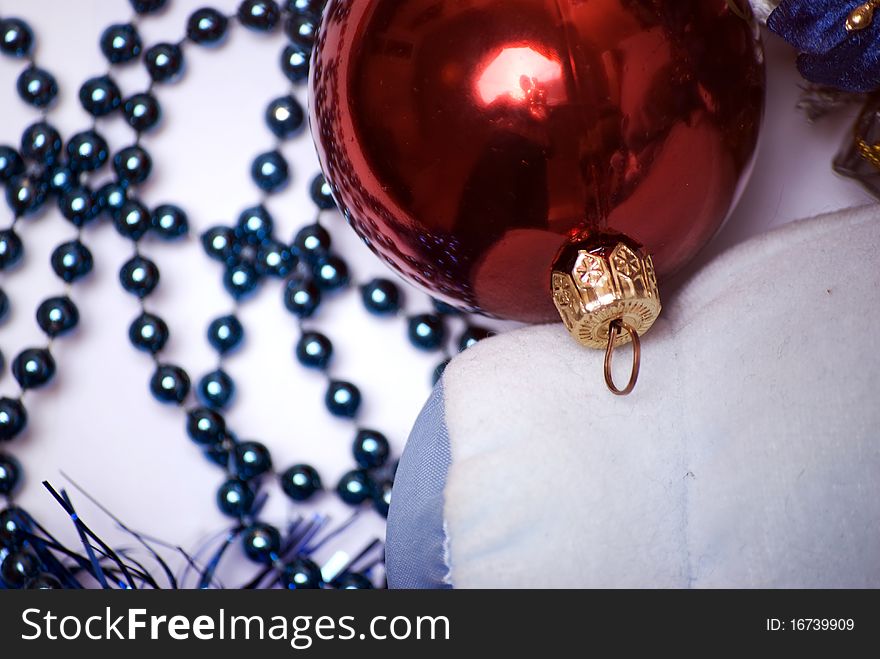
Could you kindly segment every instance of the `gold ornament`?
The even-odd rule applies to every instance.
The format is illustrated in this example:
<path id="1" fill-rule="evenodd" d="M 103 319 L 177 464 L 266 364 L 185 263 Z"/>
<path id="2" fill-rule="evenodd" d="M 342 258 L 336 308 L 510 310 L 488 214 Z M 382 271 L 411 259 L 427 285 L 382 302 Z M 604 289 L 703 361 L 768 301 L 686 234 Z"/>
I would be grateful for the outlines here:
<path id="1" fill-rule="evenodd" d="M 650 329 L 662 311 L 655 270 L 651 257 L 637 244 L 621 235 L 595 235 L 575 242 L 561 251 L 554 265 L 551 278 L 553 300 L 565 326 L 576 340 L 584 346 L 606 350 L 605 371 L 606 382 L 613 393 L 623 395 L 631 393 L 638 376 L 640 361 L 640 338 Z M 611 377 L 611 358 L 615 348 L 634 342 L 633 370 L 629 385 L 622 391 L 615 386 Z"/>
<path id="2" fill-rule="evenodd" d="M 855 8 L 849 15 L 846 22 L 846 28 L 848 32 L 860 31 L 868 27 L 872 24 L 875 10 L 880 6 L 880 0 L 870 0 Z"/>

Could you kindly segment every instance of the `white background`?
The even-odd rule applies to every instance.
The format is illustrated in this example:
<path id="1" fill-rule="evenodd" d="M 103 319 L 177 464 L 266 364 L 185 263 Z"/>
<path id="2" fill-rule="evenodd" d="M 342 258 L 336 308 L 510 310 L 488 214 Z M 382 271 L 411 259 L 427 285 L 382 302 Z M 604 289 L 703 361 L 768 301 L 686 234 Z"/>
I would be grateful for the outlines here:
<path id="1" fill-rule="evenodd" d="M 27 480 L 16 500 L 69 542 L 76 542 L 72 527 L 39 483 L 44 480 L 66 487 L 63 470 L 134 528 L 191 549 L 227 525 L 213 501 L 223 475 L 186 438 L 181 410 L 158 405 L 147 391 L 152 362 L 129 345 L 126 330 L 138 311 L 136 301 L 119 288 L 117 270 L 131 255 L 131 245 L 105 223 L 88 228 L 84 239 L 97 259 L 93 276 L 74 287 L 72 296 L 82 313 L 78 332 L 55 343 L 58 376 L 49 388 L 28 394 L 29 431 L 7 447 L 24 464 Z M 251 157 L 271 147 L 273 139 L 261 120 L 267 102 L 289 89 L 277 63 L 285 41 L 280 32 L 266 37 L 234 27 L 221 49 L 185 48 L 187 71 L 181 82 L 156 89 L 165 114 L 161 126 L 142 141 L 154 158 L 154 174 L 140 195 L 149 206 L 172 201 L 188 211 L 193 235 L 174 246 L 147 239 L 142 251 L 159 265 L 163 280 L 146 305 L 169 323 L 173 337 L 162 358 L 185 367 L 194 380 L 212 368 L 217 359 L 204 338 L 208 321 L 232 308 L 221 284 L 219 267 L 204 257 L 196 237 L 209 226 L 233 223 L 239 211 L 260 198 L 248 175 Z M 226 365 L 240 390 L 227 421 L 242 437 L 267 443 L 279 470 L 299 461 L 314 464 L 330 487 L 352 464 L 353 425 L 332 419 L 323 408 L 324 379 L 299 367 L 291 353 L 298 331 L 282 304 L 278 284 L 268 286 L 239 313 L 247 332 L 246 346 Z M 699 258 L 705 259 L 727 246 L 797 218 L 872 201 L 855 183 L 834 177 L 829 164 L 857 110 L 811 127 L 795 110 L 799 82 L 789 48 L 768 36 L 769 102 L 764 136 L 752 183 L 722 234 Z M 335 343 L 333 374 L 360 384 L 365 395 L 361 424 L 384 431 L 399 451 L 429 391 L 430 373 L 441 356 L 419 354 L 406 343 L 403 320 L 380 321 L 368 316 L 353 291 L 326 305 L 318 323 Z M 0 15 L 26 18 L 38 36 L 37 62 L 57 76 L 62 95 L 48 117 L 66 137 L 90 124 L 76 97 L 82 81 L 107 69 L 97 44 L 100 32 L 111 23 L 128 21 L 133 13 L 125 0 L 0 0 Z M 0 394 L 18 394 L 7 365 L 21 348 L 44 344 L 33 315 L 39 301 L 64 289 L 47 262 L 54 246 L 73 237 L 74 229 L 53 209 L 18 226 L 27 251 L 24 266 L 0 278 L 12 302 L 12 317 L 0 327 L 0 347 L 8 362 L 0 381 Z M 293 186 L 268 202 L 282 239 L 291 239 L 298 227 L 314 219 L 306 188 L 318 168 L 308 136 L 284 146 L 294 172 Z M 0 69 L 0 143 L 18 144 L 22 130 L 38 116 L 16 96 L 13 84 L 24 63 L 2 57 Z M 341 254 L 348 258 L 359 282 L 387 272 L 334 213 L 325 217 Z M 181 38 L 187 15 L 204 2 L 173 0 L 161 15 L 143 18 L 140 30 L 146 45 Z M 292 506 L 274 486 L 266 518 L 278 523 L 306 512 L 324 511 L 340 522 L 351 512 L 329 493 L 307 506 Z M 321 560 L 338 547 L 356 550 L 366 539 L 382 536 L 382 522 L 368 510 L 350 535 L 322 553 Z M 113 544 L 132 544 L 103 515 L 74 493 L 80 513 Z M 114 151 L 133 142 L 131 131 L 117 117 L 98 124 Z M 112 73 L 126 95 L 143 90 L 147 77 L 139 64 Z M 415 312 L 429 308 L 425 296 L 411 291 L 407 308 Z M 214 0 L 213 6 L 232 14 L 237 0 Z M 0 206 L 0 225 L 7 226 L 12 215 Z M 305 104 L 304 88 L 296 93 Z"/>

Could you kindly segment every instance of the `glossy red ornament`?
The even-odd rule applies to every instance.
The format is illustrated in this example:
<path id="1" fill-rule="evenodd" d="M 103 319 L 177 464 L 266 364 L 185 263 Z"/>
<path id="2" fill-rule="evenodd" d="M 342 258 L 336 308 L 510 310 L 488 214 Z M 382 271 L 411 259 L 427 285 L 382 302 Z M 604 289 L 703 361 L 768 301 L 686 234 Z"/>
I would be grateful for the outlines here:
<path id="1" fill-rule="evenodd" d="M 312 64 L 311 97 L 312 128 L 324 172 L 345 215 L 371 248 L 408 279 L 458 307 L 504 318 L 532 322 L 558 320 L 550 295 L 550 268 L 559 249 L 578 232 L 613 230 L 640 242 L 653 257 L 660 279 L 683 265 L 714 235 L 734 204 L 756 148 L 764 101 L 764 66 L 756 27 L 733 12 L 725 0 L 329 0 Z"/>

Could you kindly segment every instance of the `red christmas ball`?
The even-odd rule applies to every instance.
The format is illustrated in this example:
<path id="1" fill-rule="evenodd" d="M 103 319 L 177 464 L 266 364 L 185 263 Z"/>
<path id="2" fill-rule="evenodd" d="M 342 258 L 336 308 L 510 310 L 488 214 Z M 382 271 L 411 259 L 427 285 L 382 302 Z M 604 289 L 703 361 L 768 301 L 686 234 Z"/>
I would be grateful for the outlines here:
<path id="1" fill-rule="evenodd" d="M 323 169 L 341 209 L 366 243 L 400 273 L 436 297 L 464 309 L 527 322 L 558 320 L 550 295 L 550 269 L 559 250 L 576 234 L 609 231 L 625 234 L 651 253 L 661 279 L 683 265 L 712 237 L 731 210 L 753 158 L 763 110 L 764 68 L 757 28 L 719 0 L 329 0 L 312 63 L 311 96 L 312 128 Z"/>

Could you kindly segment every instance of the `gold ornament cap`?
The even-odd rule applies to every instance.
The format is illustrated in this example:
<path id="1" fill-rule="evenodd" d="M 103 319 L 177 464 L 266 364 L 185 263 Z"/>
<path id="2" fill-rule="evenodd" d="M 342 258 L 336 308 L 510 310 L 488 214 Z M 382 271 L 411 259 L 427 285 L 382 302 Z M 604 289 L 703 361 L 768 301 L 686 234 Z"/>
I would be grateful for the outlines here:
<path id="1" fill-rule="evenodd" d="M 608 349 L 610 364 L 610 352 L 648 332 L 662 310 L 654 266 L 651 258 L 638 243 L 620 234 L 595 234 L 579 237 L 561 250 L 553 266 L 551 286 L 554 303 L 567 329 L 580 344 L 591 348 Z"/>

